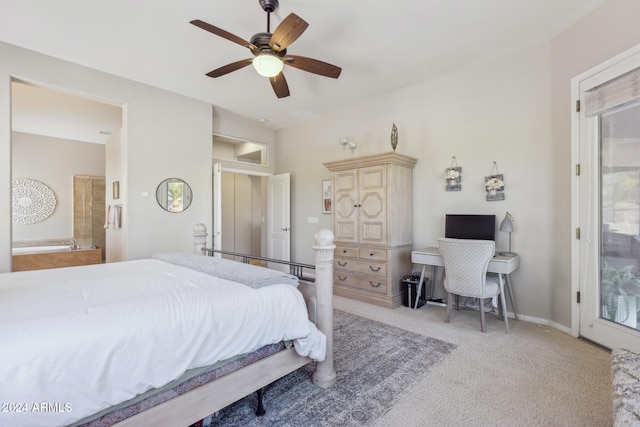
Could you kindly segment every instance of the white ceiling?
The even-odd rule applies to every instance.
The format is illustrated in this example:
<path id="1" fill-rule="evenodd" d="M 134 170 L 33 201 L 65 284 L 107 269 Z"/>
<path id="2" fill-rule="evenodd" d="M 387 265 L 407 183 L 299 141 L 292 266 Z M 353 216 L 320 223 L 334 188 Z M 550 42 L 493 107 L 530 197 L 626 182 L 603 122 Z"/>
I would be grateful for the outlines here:
<path id="1" fill-rule="evenodd" d="M 205 76 L 207 72 L 232 62 L 251 57 L 250 50 L 189 24 L 192 19 L 200 19 L 247 40 L 256 32 L 265 32 L 267 16 L 256 0 L 111 0 L 105 1 L 69 0 L 0 0 L 0 40 L 5 42 L 208 102 L 251 119 L 266 118 L 265 127 L 275 129 L 329 112 L 430 78 L 470 64 L 530 46 L 550 39 L 607 0 L 399 0 L 395 1 L 353 0 L 280 0 L 280 7 L 271 16 L 271 32 L 290 13 L 295 13 L 309 23 L 307 30 L 288 49 L 288 53 L 314 58 L 342 67 L 342 75 L 336 80 L 286 67 L 284 71 L 291 93 L 290 97 L 277 100 L 268 80 L 247 67 L 216 79 Z"/>

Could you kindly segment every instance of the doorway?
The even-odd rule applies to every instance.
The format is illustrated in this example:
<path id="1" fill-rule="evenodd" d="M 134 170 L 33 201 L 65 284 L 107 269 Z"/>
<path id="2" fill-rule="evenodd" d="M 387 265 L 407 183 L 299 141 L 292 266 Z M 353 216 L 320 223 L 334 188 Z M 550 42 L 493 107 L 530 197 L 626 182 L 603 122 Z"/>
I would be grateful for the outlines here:
<path id="1" fill-rule="evenodd" d="M 264 248 L 263 226 L 265 219 L 265 190 L 266 186 L 265 177 L 240 173 L 222 171 L 221 178 L 221 229 L 224 230 L 221 235 L 221 251 L 233 252 L 256 256 L 263 256 Z"/>
<path id="2" fill-rule="evenodd" d="M 238 137 L 213 133 L 212 138 L 213 172 L 213 249 L 262 257 L 266 256 L 266 236 L 264 227 L 267 214 L 267 178 L 270 174 L 270 150 L 268 145 Z M 233 258 L 228 255 L 224 255 L 225 258 Z"/>
<path id="3" fill-rule="evenodd" d="M 94 246 L 103 248 L 103 257 L 106 243 L 104 236 L 104 210 L 90 204 L 94 213 L 92 227 L 83 222 L 77 212 L 88 212 L 87 207 L 79 202 L 82 197 L 76 197 L 74 190 L 78 183 L 74 183 L 74 175 L 90 175 L 94 178 L 99 176 L 102 180 L 91 180 L 92 192 L 87 191 L 83 194 L 97 194 L 97 203 L 104 205 L 106 196 L 104 176 L 108 175 L 106 147 L 107 141 L 113 141 L 113 134 L 121 134 L 123 111 L 121 107 L 112 105 L 49 88 L 42 84 L 13 79 L 11 84 L 12 144 L 12 179 L 28 178 L 44 182 L 51 187 L 57 200 L 56 207 L 52 215 L 42 222 L 28 226 L 12 223 L 13 241 L 58 242 L 73 238 L 80 247 Z M 98 234 L 87 233 L 88 228 L 103 232 Z"/>
<path id="4" fill-rule="evenodd" d="M 578 283 L 579 309 L 579 335 L 609 348 L 622 347 L 640 352 L 640 215 L 640 47 L 623 54 L 573 80 L 575 95 L 579 96 L 580 106 L 575 115 L 574 130 L 577 134 L 574 155 L 581 167 L 574 184 L 575 203 L 574 216 L 579 232 L 574 258 Z"/>
<path id="5" fill-rule="evenodd" d="M 290 174 L 273 175 L 255 174 L 234 170 L 225 172 L 220 163 L 214 163 L 213 172 L 213 249 L 255 256 L 290 261 Z M 254 262 L 275 269 L 284 269 L 282 264 Z M 218 257 L 233 258 L 229 255 L 213 254 Z"/>

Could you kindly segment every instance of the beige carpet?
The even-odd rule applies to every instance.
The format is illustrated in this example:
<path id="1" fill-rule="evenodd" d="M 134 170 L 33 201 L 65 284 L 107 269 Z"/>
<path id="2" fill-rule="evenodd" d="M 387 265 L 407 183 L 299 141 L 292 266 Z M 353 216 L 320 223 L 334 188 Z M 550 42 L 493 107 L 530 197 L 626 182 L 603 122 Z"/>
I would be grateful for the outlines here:
<path id="1" fill-rule="evenodd" d="M 426 305 L 416 310 L 403 307 L 390 310 L 335 296 L 335 308 L 455 344 L 457 348 L 412 390 L 376 422 L 376 426 L 520 426 L 610 426 L 612 421 L 610 366 L 610 353 L 550 327 L 510 319 L 510 333 L 506 335 L 504 325 L 494 314 L 487 314 L 487 332 L 483 334 L 479 329 L 479 313 L 463 310 L 453 313 L 451 324 L 444 323 L 445 307 Z"/>

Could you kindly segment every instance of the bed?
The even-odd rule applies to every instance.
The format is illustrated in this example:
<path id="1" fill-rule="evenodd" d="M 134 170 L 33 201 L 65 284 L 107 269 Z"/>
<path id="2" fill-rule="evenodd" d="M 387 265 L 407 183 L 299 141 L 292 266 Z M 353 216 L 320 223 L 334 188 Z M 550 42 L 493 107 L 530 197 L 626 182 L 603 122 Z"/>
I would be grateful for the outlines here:
<path id="1" fill-rule="evenodd" d="M 174 382 L 192 370 L 253 354 L 257 350 L 278 344 L 279 351 L 139 412 L 117 420 L 117 426 L 188 426 L 285 375 L 315 360 L 314 384 L 327 388 L 335 383 L 336 375 L 333 365 L 332 303 L 333 233 L 322 229 L 315 237 L 315 283 L 302 282 L 297 286 L 278 282 L 254 288 L 242 283 L 157 258 L 109 264 L 2 274 L 0 278 L 0 382 L 0 425 L 31 427 L 80 424 L 93 421 L 95 413 L 108 413 L 118 405 Z"/>

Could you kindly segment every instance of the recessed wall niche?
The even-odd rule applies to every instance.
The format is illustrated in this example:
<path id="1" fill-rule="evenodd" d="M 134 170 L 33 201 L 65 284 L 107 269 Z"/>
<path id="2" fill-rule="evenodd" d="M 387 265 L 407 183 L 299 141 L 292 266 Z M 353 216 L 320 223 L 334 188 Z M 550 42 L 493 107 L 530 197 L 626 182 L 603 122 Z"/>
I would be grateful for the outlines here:
<path id="1" fill-rule="evenodd" d="M 269 166 L 269 147 L 268 145 L 233 137 L 217 134 L 213 134 L 213 158 L 220 160 L 231 161 L 251 164 L 265 166 Z"/>

